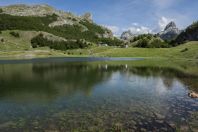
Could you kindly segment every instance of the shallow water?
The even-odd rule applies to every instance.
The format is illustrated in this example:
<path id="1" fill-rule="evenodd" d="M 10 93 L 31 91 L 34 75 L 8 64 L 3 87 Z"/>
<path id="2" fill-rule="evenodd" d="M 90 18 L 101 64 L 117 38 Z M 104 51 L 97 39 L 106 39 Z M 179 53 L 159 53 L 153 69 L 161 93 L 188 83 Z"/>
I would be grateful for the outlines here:
<path id="1" fill-rule="evenodd" d="M 109 62 L 113 60 L 87 59 L 81 61 L 78 57 L 77 62 L 73 62 L 63 59 L 50 61 L 50 59 L 46 61 L 40 61 L 42 60 L 22 62 L 16 64 L 7 62 L 1 62 L 0 67 L 0 131 L 78 131 L 156 131 L 174 131 L 178 130 L 187 131 L 196 131 L 198 127 L 195 123 L 198 120 L 192 115 L 198 111 L 198 100 L 188 97 L 189 90 L 198 88 L 198 75 L 185 72 L 176 68 L 141 65 L 132 65 L 141 60 L 115 60 L 120 62 Z"/>

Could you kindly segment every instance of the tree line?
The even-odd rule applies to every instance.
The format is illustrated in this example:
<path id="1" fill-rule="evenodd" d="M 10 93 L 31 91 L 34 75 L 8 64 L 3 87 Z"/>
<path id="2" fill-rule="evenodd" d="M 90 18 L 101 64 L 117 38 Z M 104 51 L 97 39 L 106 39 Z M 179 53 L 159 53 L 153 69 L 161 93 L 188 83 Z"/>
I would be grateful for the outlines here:
<path id="1" fill-rule="evenodd" d="M 33 38 L 32 37 L 31 44 L 33 48 L 42 47 L 48 47 L 52 49 L 59 50 L 77 49 L 82 48 L 86 48 L 92 45 L 92 43 L 87 42 L 84 40 L 83 39 L 75 40 L 71 41 L 73 40 L 63 41 L 64 40 L 56 41 L 50 40 L 47 38 L 41 33 L 42 34 L 40 34 L 37 36 Z"/>

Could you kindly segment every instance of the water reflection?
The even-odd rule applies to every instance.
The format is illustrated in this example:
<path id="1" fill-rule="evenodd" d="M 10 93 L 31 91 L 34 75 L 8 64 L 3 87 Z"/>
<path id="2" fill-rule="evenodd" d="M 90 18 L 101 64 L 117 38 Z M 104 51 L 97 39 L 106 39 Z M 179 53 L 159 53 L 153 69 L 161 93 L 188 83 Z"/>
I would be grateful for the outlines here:
<path id="1" fill-rule="evenodd" d="M 192 112 L 198 111 L 198 104 L 196 99 L 192 99 L 187 96 L 188 90 L 196 90 L 198 86 L 198 75 L 175 68 L 150 66 L 141 65 L 137 66 L 127 62 L 115 63 L 99 62 L 95 63 L 83 62 L 69 63 L 45 63 L 23 64 L 0 64 L 0 130 L 15 131 L 33 130 L 38 131 L 48 130 L 59 131 L 69 131 L 73 130 L 80 131 L 118 131 L 122 130 L 129 131 L 176 131 L 176 126 L 184 126 L 191 127 L 187 122 Z"/>
<path id="2" fill-rule="evenodd" d="M 92 91 L 96 85 L 108 80 L 116 73 L 122 74 L 128 78 L 133 76 L 137 76 L 149 78 L 159 78 L 163 83 L 165 89 L 168 90 L 173 88 L 173 84 L 175 80 L 179 81 L 190 89 L 195 89 L 198 87 L 197 78 L 198 76 L 184 73 L 176 69 L 168 68 L 155 67 L 135 66 L 131 66 L 127 64 L 121 65 L 100 64 L 82 63 L 45 63 L 41 64 L 24 64 L 10 65 L 8 64 L 4 65 L 0 65 L 0 99 L 23 100 L 27 101 L 28 99 L 35 100 L 41 99 L 52 100 L 61 96 L 68 96 L 80 92 L 86 95 L 90 95 Z M 156 85 L 159 88 L 163 85 L 158 82 Z"/>

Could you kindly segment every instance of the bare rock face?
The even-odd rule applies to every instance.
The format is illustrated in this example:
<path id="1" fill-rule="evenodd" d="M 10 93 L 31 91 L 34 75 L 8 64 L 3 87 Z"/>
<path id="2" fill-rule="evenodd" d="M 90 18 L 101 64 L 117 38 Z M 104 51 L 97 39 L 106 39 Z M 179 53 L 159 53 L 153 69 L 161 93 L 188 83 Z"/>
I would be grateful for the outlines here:
<path id="1" fill-rule="evenodd" d="M 172 21 L 165 27 L 164 31 L 168 30 L 175 29 L 177 28 L 175 23 Z"/>
<path id="2" fill-rule="evenodd" d="M 17 16 L 36 16 L 43 17 L 48 15 L 52 15 L 54 14 L 58 16 L 57 21 L 54 22 L 48 25 L 51 27 L 59 26 L 64 25 L 71 25 L 78 24 L 81 19 L 81 17 L 75 15 L 70 12 L 66 12 L 54 9 L 54 8 L 48 5 L 26 5 L 21 4 L 17 5 L 14 5 L 2 7 L 3 13 L 12 15 Z M 86 15 L 87 17 L 89 16 L 87 15 Z"/>
<path id="3" fill-rule="evenodd" d="M 171 22 L 165 27 L 164 31 L 160 32 L 159 35 L 161 39 L 169 41 L 174 39 L 179 35 L 181 31 L 177 28 L 176 24 L 172 21 L 173 22 Z"/>
<path id="4" fill-rule="evenodd" d="M 17 5 L 13 5 L 4 7 L 2 7 L 3 12 L 6 14 L 8 14 L 16 16 L 42 16 L 51 15 L 55 13 L 56 12 L 55 9 L 47 5 L 34 5 L 32 6 L 21 4 Z"/>
<path id="5" fill-rule="evenodd" d="M 123 40 L 129 40 L 131 39 L 136 35 L 132 34 L 132 33 L 129 29 L 128 31 L 126 31 L 122 33 L 120 38 Z"/>
<path id="6" fill-rule="evenodd" d="M 90 13 L 85 13 L 82 17 L 81 15 L 82 18 L 91 22 L 92 22 L 92 14 Z"/>

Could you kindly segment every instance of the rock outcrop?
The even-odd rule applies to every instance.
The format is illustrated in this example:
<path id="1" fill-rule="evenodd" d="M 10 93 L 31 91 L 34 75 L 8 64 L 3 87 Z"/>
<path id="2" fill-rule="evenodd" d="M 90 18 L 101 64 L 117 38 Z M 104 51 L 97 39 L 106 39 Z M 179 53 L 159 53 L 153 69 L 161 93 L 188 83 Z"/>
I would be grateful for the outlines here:
<path id="1" fill-rule="evenodd" d="M 1 7 L 4 13 L 7 14 L 13 15 L 16 16 L 42 16 L 51 15 L 55 13 L 56 11 L 55 9 L 47 5 L 33 5 L 31 6 L 23 4 L 19 4 L 17 5 L 13 5 L 2 7 Z"/>
<path id="2" fill-rule="evenodd" d="M 86 13 L 82 16 L 78 16 L 73 14 L 70 12 L 66 12 L 59 10 L 57 10 L 52 7 L 48 5 L 28 5 L 20 4 L 18 5 L 13 5 L 2 7 L 1 8 L 3 12 L 3 13 L 12 15 L 17 16 L 37 16 L 41 17 L 49 15 L 53 15 L 54 14 L 58 16 L 57 21 L 54 22 L 49 25 L 51 27 L 65 25 L 63 24 L 69 25 L 80 24 L 78 23 L 82 20 L 86 20 L 90 22 L 93 22 L 91 13 Z"/>
<path id="3" fill-rule="evenodd" d="M 88 12 L 89 13 L 86 13 L 80 17 L 82 18 L 91 22 L 92 22 L 92 14 Z"/>
<path id="4" fill-rule="evenodd" d="M 126 31 L 122 33 L 120 38 L 123 40 L 128 40 L 132 39 L 135 35 L 129 30 L 127 31 Z"/>
<path id="5" fill-rule="evenodd" d="M 172 21 L 173 22 L 171 22 L 165 27 L 164 31 L 160 32 L 159 35 L 161 39 L 165 40 L 170 41 L 174 39 L 179 35 L 181 31 L 177 28 L 176 24 Z"/>

